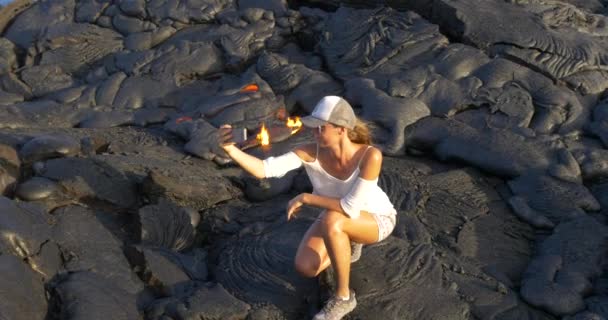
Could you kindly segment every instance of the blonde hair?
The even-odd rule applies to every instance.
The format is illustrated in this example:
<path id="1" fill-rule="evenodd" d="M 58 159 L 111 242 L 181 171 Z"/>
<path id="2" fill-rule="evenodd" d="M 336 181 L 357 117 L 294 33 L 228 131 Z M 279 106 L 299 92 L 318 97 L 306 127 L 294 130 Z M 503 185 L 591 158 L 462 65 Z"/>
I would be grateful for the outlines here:
<path id="1" fill-rule="evenodd" d="M 367 123 L 357 118 L 356 123 L 353 129 L 348 131 L 348 137 L 352 142 L 362 144 L 371 145 L 372 142 L 371 137 L 370 130 Z"/>

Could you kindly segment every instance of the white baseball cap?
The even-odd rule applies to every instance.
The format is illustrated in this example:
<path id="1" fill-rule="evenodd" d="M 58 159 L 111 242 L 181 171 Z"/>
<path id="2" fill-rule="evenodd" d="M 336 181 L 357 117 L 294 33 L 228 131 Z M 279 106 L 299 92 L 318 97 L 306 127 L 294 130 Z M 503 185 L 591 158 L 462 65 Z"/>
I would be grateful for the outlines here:
<path id="1" fill-rule="evenodd" d="M 346 100 L 341 97 L 335 96 L 325 96 L 319 101 L 310 115 L 302 118 L 301 120 L 303 124 L 308 127 L 317 127 L 329 123 L 352 130 L 355 126 L 357 119 L 352 107 Z"/>

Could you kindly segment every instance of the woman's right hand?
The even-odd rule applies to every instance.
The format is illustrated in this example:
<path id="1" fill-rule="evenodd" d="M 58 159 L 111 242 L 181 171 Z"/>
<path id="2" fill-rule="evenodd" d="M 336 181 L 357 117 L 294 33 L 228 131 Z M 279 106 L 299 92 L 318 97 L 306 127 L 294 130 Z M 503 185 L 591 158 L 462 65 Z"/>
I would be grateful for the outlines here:
<path id="1" fill-rule="evenodd" d="M 218 146 L 220 146 L 231 159 L 247 172 L 255 177 L 260 179 L 265 177 L 264 165 L 262 160 L 246 153 L 241 150 L 239 145 L 234 140 L 232 134 L 233 129 L 230 125 L 224 124 L 218 130 Z"/>
<path id="2" fill-rule="evenodd" d="M 225 149 L 228 147 L 236 144 L 233 140 L 232 133 L 232 129 L 231 125 L 227 124 L 221 125 L 218 131 L 218 142 L 219 146 Z"/>

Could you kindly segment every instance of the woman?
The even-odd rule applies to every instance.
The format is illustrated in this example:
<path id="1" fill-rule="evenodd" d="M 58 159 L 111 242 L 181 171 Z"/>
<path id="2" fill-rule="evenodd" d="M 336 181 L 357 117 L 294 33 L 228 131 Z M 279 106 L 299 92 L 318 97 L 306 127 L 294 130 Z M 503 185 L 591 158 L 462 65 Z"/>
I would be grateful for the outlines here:
<path id="1" fill-rule="evenodd" d="M 396 211 L 387 196 L 377 184 L 382 162 L 382 153 L 377 148 L 370 146 L 369 132 L 365 124 L 358 120 L 351 106 L 342 98 L 335 96 L 327 96 L 320 100 L 310 116 L 304 117 L 302 121 L 305 126 L 314 129 L 315 143 L 302 146 L 280 156 L 261 160 L 242 151 L 232 143 L 230 126 L 222 126 L 220 130 L 220 143 L 228 155 L 245 170 L 257 178 L 280 177 L 289 171 L 304 166 L 313 186 L 313 194 L 303 193 L 290 200 L 287 206 L 287 220 L 292 219 L 304 204 L 325 209 L 307 231 L 301 241 L 295 257 L 295 267 L 298 272 L 307 277 L 315 277 L 332 264 L 336 273 L 337 283 L 336 292 L 314 319 L 319 320 L 340 319 L 356 307 L 355 293 L 349 287 L 350 263 L 359 259 L 361 244 L 371 244 L 385 239 L 394 229 L 396 218 Z M 354 251 L 351 258 L 351 242 L 356 243 Z"/>

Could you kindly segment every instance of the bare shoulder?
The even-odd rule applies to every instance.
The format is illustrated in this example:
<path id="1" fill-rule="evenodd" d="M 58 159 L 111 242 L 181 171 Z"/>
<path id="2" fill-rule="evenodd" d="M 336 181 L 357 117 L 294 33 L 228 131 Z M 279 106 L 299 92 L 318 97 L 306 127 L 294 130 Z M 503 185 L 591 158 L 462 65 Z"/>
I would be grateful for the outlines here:
<path id="1" fill-rule="evenodd" d="M 366 152 L 362 161 L 363 164 L 381 164 L 383 157 L 382 152 L 377 148 L 373 146 L 371 146 Z"/>
<path id="2" fill-rule="evenodd" d="M 298 157 L 304 161 L 309 162 L 311 162 L 315 160 L 317 147 L 315 143 L 311 143 L 309 144 L 303 145 L 296 147 L 293 151 Z"/>
<path id="3" fill-rule="evenodd" d="M 364 179 L 369 180 L 373 180 L 379 177 L 382 164 L 382 152 L 377 148 L 372 146 L 368 149 L 361 162 L 360 171 L 360 176 Z"/>

